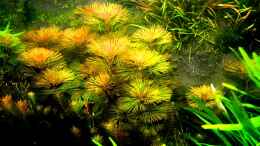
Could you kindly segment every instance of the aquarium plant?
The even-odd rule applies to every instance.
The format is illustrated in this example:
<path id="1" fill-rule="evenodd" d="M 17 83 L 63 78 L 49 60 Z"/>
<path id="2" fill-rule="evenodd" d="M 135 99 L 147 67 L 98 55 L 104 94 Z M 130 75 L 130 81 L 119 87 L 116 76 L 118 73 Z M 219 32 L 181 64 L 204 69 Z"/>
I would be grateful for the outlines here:
<path id="1" fill-rule="evenodd" d="M 223 105 L 224 112 L 220 113 L 215 110 L 205 106 L 207 106 L 206 102 L 203 103 L 197 102 L 202 108 L 204 110 L 198 110 L 189 108 L 188 110 L 195 114 L 204 124 L 201 127 L 204 129 L 209 129 L 222 141 L 218 144 L 232 145 L 236 144 L 243 145 L 258 145 L 260 140 L 258 135 L 260 134 L 258 129 L 259 125 L 257 124 L 259 121 L 259 110 L 256 104 L 245 100 L 247 98 L 258 98 L 244 91 L 239 89 L 233 85 L 227 83 L 223 83 L 223 87 L 227 88 L 230 92 L 229 96 L 221 96 L 220 101 Z M 246 66 L 246 69 L 251 80 L 255 82 L 256 86 L 260 82 L 255 78 L 259 77 L 256 71 L 247 66 L 255 65 L 254 69 L 257 69 L 257 62 L 252 64 L 251 59 L 248 55 L 243 48 L 239 48 L 241 56 L 242 56 L 244 65 Z M 204 143 L 198 142 L 200 141 L 194 138 L 190 139 L 197 145 L 201 145 Z M 254 60 L 258 57 L 254 52 Z"/>
<path id="2" fill-rule="evenodd" d="M 23 34 L 21 33 L 13 33 L 9 26 L 11 25 L 7 25 L 4 30 L 0 30 L 0 67 L 0 82 L 1 86 L 0 91 L 1 96 L 6 96 L 14 92 L 13 90 L 17 91 L 19 87 L 19 86 L 23 84 L 24 78 L 21 74 L 18 73 L 22 71 L 22 65 L 18 59 L 17 59 L 20 53 L 23 52 L 24 48 L 25 48 L 23 42 L 22 42 L 19 37 Z M 20 93 L 22 92 L 24 91 L 20 91 Z"/>
<path id="3" fill-rule="evenodd" d="M 159 134 L 165 129 L 167 122 L 174 122 L 174 106 L 171 101 L 172 94 L 170 74 L 173 70 L 169 52 L 174 37 L 163 26 L 157 25 L 151 25 L 137 27 L 129 29 L 129 20 L 132 19 L 128 10 L 121 5 L 113 3 L 95 2 L 88 5 L 80 7 L 75 10 L 76 15 L 83 21 L 82 25 L 74 28 L 61 28 L 57 26 L 42 27 L 24 33 L 22 39 L 26 46 L 20 52 L 15 52 L 19 61 L 26 67 L 26 77 L 30 79 L 33 92 L 35 93 L 34 97 L 33 108 L 40 108 L 36 105 L 44 105 L 43 109 L 37 109 L 47 114 L 46 108 L 50 107 L 52 111 L 56 108 L 52 104 L 56 103 L 60 109 L 57 110 L 63 115 L 67 113 L 76 114 L 80 117 L 86 119 L 92 135 L 99 138 L 99 142 L 104 143 L 104 137 L 113 136 L 118 142 L 123 144 L 129 135 L 137 133 L 148 144 L 163 144 L 164 142 Z M 28 101 L 19 100 L 15 104 L 21 112 L 26 112 L 29 105 Z M 13 99 L 7 94 L 2 100 L 3 106 L 9 109 Z M 12 47 L 16 47 L 20 41 L 13 39 Z M 104 135 L 104 131 L 109 134 Z"/>
<path id="4" fill-rule="evenodd" d="M 8 142 L 9 146 L 16 142 L 26 145 L 109 145 L 145 145 L 149 146 L 194 145 L 259 145 L 259 112 L 258 103 L 260 81 L 259 74 L 259 52 L 256 48 L 259 44 L 258 25 L 259 5 L 256 0 L 199 0 L 101 0 L 97 1 L 75 0 L 46 0 L 42 1 L 22 0 L 8 0 L 0 2 L 0 28 L 0 126 L 3 143 Z M 10 23 L 3 29 L 2 24 Z"/>

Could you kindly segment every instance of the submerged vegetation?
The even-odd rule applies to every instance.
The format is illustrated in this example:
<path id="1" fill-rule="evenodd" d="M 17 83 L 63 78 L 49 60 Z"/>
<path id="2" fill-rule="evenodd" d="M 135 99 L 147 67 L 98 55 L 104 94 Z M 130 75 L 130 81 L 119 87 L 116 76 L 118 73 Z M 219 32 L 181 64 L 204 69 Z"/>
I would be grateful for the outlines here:
<path id="1" fill-rule="evenodd" d="M 28 145 L 68 144 L 73 145 L 122 145 L 126 146 L 135 145 L 160 146 L 187 145 L 258 145 L 260 142 L 258 97 L 260 97 L 260 59 L 259 55 L 260 39 L 258 35 L 260 6 L 257 1 L 251 0 L 238 1 L 234 0 L 225 1 L 219 0 L 206 1 L 184 0 L 120 0 L 86 2 L 81 0 L 73 2 L 58 0 L 48 4 L 49 12 L 40 12 L 40 8 L 34 9 L 37 2 L 17 0 L 17 7 L 22 7 L 18 15 L 24 16 L 23 25 L 26 25 L 21 33 L 15 33 L 22 25 L 14 23 L 14 19 L 8 19 L 9 23 L 0 30 L 0 124 L 4 142 L 17 143 L 11 139 L 18 137 L 21 143 Z M 51 14 L 50 4 L 57 5 L 63 5 L 64 11 L 55 18 L 56 11 L 52 15 L 42 16 L 46 14 Z M 10 17 L 14 14 L 0 11 L 0 13 Z M 44 22 L 39 16 L 49 19 Z M 7 22 L 7 18 L 2 21 Z M 14 26 L 12 31 L 10 26 Z"/>

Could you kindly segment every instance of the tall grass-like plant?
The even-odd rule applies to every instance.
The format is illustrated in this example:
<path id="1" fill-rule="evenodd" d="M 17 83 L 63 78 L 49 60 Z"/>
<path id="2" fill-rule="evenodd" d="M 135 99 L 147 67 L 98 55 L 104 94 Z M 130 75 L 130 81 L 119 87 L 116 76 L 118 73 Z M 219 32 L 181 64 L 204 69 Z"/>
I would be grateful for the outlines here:
<path id="1" fill-rule="evenodd" d="M 199 2 L 194 0 L 188 1 L 183 0 L 179 1 L 171 0 L 125 0 L 120 3 L 127 5 L 129 5 L 143 12 L 144 23 L 151 24 L 159 24 L 165 26 L 168 30 L 174 34 L 177 40 L 175 48 L 179 50 L 185 48 L 191 48 L 194 50 L 198 49 L 203 46 L 207 47 L 214 45 L 214 38 L 212 34 L 215 32 L 217 25 L 214 19 L 210 19 L 209 15 L 207 11 L 209 2 L 205 1 L 201 1 Z M 195 44 L 197 45 L 190 45 Z"/>
<path id="2" fill-rule="evenodd" d="M 119 0 L 120 3 L 133 7 L 137 11 L 139 10 L 143 15 L 144 23 L 151 24 L 157 23 L 163 25 L 171 32 L 175 35 L 177 40 L 174 48 L 178 50 L 185 50 L 199 51 L 207 49 L 207 51 L 213 51 L 220 50 L 223 52 L 228 52 L 227 46 L 233 47 L 244 46 L 248 45 L 251 42 L 258 44 L 256 40 L 246 40 L 247 36 L 253 35 L 256 28 L 255 15 L 257 15 L 258 5 L 253 1 L 239 1 L 235 0 L 225 1 L 217 1 L 213 0 L 211 1 L 203 0 L 199 1 L 195 0 L 155 0 Z"/>
<path id="3" fill-rule="evenodd" d="M 251 96 L 242 90 L 239 89 L 232 85 L 223 82 L 223 86 L 229 90 L 231 94 L 228 96 L 222 96 L 221 101 L 225 108 L 225 112 L 221 113 L 216 113 L 214 109 L 211 109 L 205 106 L 205 103 L 200 102 L 200 106 L 204 107 L 202 111 L 190 108 L 188 110 L 195 114 L 204 124 L 202 126 L 203 129 L 209 129 L 226 145 L 232 145 L 236 144 L 241 145 L 258 145 L 260 141 L 259 120 L 259 110 L 254 103 L 245 102 L 241 99 L 246 98 L 252 98 Z M 258 67 L 256 62 L 252 63 L 251 60 L 246 53 L 243 48 L 239 48 L 242 57 L 250 78 L 258 85 L 259 81 L 255 79 L 259 76 L 256 70 L 253 70 Z M 199 145 L 203 145 L 194 139 L 191 139 Z M 254 59 L 258 56 L 254 53 Z M 253 69 L 252 65 L 256 65 Z"/>
<path id="4" fill-rule="evenodd" d="M 252 58 L 250 58 L 243 48 L 239 48 L 240 53 L 243 59 L 243 62 L 246 68 L 248 74 L 251 79 L 256 85 L 258 87 L 260 87 L 260 56 L 255 53 L 252 54 Z"/>

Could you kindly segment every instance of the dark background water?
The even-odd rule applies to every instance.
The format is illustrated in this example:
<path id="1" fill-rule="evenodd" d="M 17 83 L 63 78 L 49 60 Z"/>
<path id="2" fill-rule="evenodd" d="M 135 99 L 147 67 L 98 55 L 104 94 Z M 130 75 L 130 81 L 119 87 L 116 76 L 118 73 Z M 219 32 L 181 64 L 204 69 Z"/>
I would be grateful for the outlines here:
<path id="1" fill-rule="evenodd" d="M 34 27 L 43 26 L 51 24 L 63 25 L 67 25 L 71 22 L 69 22 L 69 17 L 73 14 L 73 10 L 78 6 L 86 4 L 90 2 L 92 2 L 88 0 L 1 0 L 0 3 L 0 26 L 4 26 L 8 24 L 9 23 L 17 30 L 22 30 L 26 28 L 28 29 Z"/>

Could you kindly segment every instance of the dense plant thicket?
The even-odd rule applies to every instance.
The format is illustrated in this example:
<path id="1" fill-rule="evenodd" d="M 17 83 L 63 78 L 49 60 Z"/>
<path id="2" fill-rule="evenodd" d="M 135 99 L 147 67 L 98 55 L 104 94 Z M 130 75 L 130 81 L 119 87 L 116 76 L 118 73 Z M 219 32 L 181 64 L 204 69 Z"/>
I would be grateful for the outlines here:
<path id="1" fill-rule="evenodd" d="M 8 11 L 0 12 L 1 16 L 10 15 L 1 21 L 9 24 L 0 31 L 0 115 L 1 136 L 4 142 L 11 144 L 18 142 L 28 145 L 68 144 L 73 145 L 161 145 L 205 145 L 205 143 L 216 145 L 257 145 L 259 141 L 259 111 L 258 104 L 260 80 L 259 55 L 259 38 L 258 34 L 260 5 L 254 0 L 233 1 L 157 0 L 127 0 L 108 2 L 96 1 L 92 2 L 76 1 L 74 3 L 53 1 L 54 5 L 62 5 L 66 11 L 60 15 L 52 11 L 40 13 L 35 7 L 37 3 L 25 0 L 18 3 L 8 3 L 0 2 L 0 5 L 9 5 L 20 8 L 18 12 L 8 14 Z M 27 31 L 16 33 L 10 29 L 10 25 L 20 28 L 24 25 Z M 198 82 L 193 81 L 196 73 L 195 80 L 199 80 L 203 77 L 209 79 Z M 206 70 L 208 74 L 197 72 L 202 69 Z M 13 142 L 14 137 L 19 140 Z M 52 4 L 48 3 L 47 8 Z"/>

